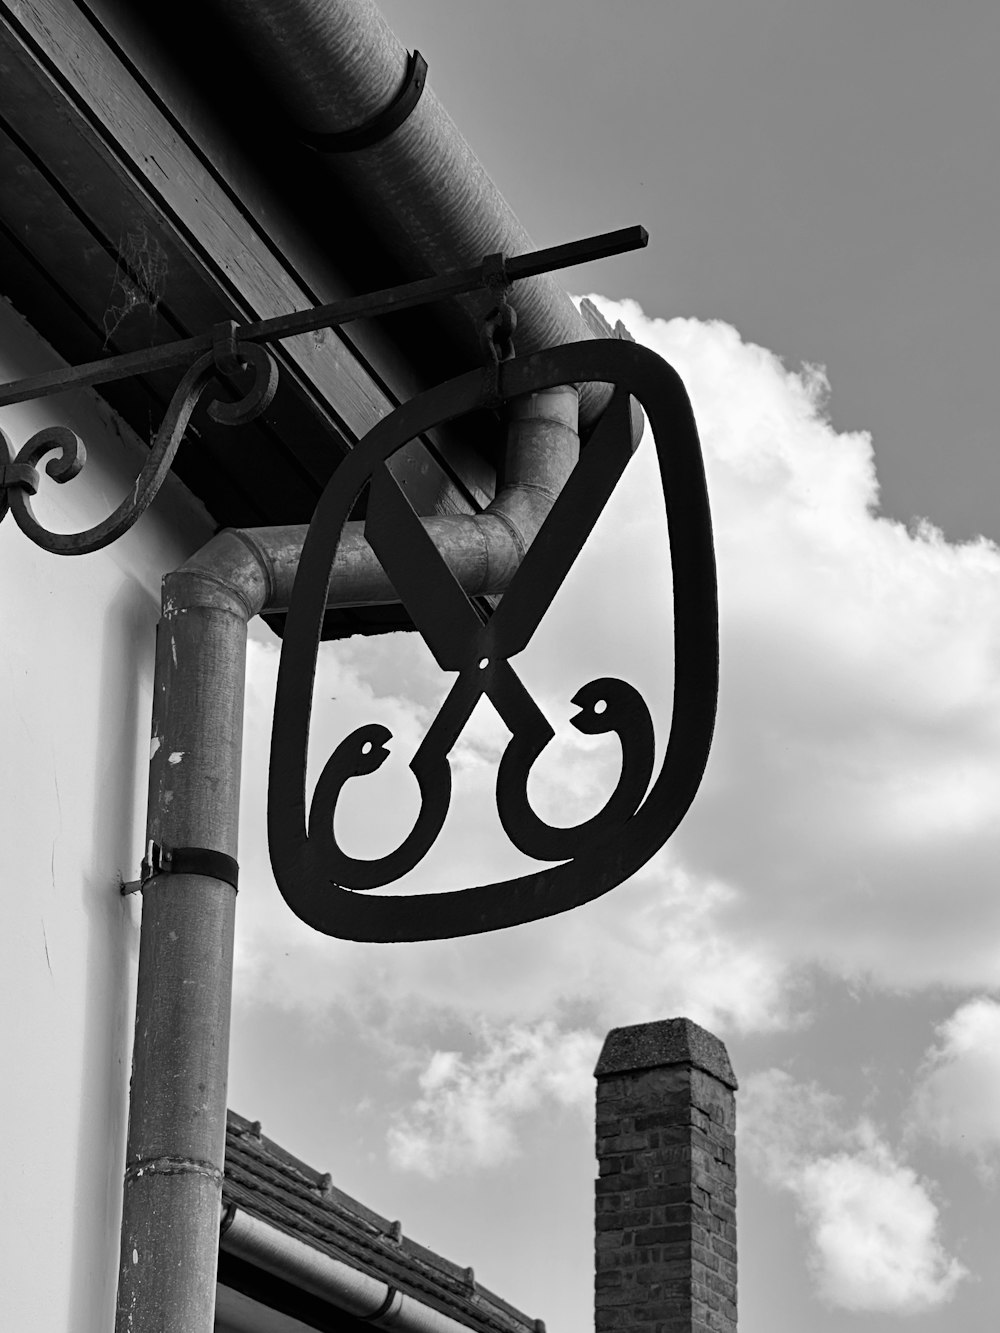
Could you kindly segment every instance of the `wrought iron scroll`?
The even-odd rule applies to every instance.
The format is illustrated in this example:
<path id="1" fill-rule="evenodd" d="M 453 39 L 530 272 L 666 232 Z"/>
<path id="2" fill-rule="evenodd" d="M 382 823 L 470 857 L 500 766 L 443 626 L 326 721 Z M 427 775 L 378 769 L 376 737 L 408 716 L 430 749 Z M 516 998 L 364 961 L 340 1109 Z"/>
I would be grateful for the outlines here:
<path id="1" fill-rule="evenodd" d="M 493 378 L 474 371 L 424 393 L 381 421 L 342 463 L 320 498 L 302 553 L 283 642 L 272 735 L 268 820 L 271 861 L 282 896 L 302 919 L 323 933 L 365 942 L 460 937 L 557 914 L 606 893 L 644 865 L 678 826 L 700 783 L 713 732 L 718 680 L 716 585 L 710 518 L 697 430 L 683 384 L 670 366 L 649 350 L 625 341 L 603 340 L 562 347 L 497 364 Z M 627 683 L 607 678 L 589 682 L 573 697 L 581 712 L 571 721 L 581 732 L 616 732 L 622 745 L 622 771 L 616 788 L 599 814 L 572 830 L 548 826 L 531 808 L 526 792 L 530 769 L 554 734 L 509 661 L 528 644 L 619 478 L 630 455 L 629 397 L 638 399 L 647 415 L 657 450 L 668 526 L 673 586 L 675 663 L 672 722 L 662 766 L 653 783 L 653 726 L 642 697 Z M 420 789 L 421 809 L 410 833 L 393 853 L 371 860 L 347 856 L 338 844 L 333 823 L 337 802 L 346 783 L 376 771 L 387 757 L 391 732 L 379 725 L 362 726 L 339 744 L 324 766 L 307 811 L 306 766 L 313 683 L 325 607 L 342 531 L 357 498 L 368 489 L 366 536 L 441 668 L 458 676 L 410 765 Z M 614 384 L 613 400 L 498 606 L 485 622 L 442 560 L 386 465 L 395 452 L 423 431 L 494 401 L 585 380 Z M 497 802 L 501 823 L 514 845 L 539 860 L 563 862 L 516 878 L 445 893 L 388 895 L 363 892 L 392 883 L 419 863 L 445 824 L 451 793 L 450 751 L 481 696 L 488 696 L 512 735 L 498 769 Z"/>
<path id="2" fill-rule="evenodd" d="M 40 478 L 36 467 L 46 455 L 57 449 L 59 454 L 46 465 L 46 474 L 58 483 L 66 483 L 78 475 L 86 463 L 86 446 L 77 434 L 65 426 L 47 427 L 33 435 L 16 455 L 7 437 L 0 431 L 0 518 L 5 517 L 8 506 L 20 530 L 38 546 L 54 554 L 79 555 L 102 549 L 127 532 L 155 499 L 168 474 L 191 417 L 204 390 L 218 375 L 237 376 L 245 369 L 252 373 L 252 382 L 236 402 L 214 401 L 208 408 L 209 415 L 220 424 L 235 426 L 251 421 L 265 411 L 275 395 L 279 370 L 267 348 L 235 340 L 234 325 L 224 324 L 217 329 L 213 350 L 202 354 L 187 370 L 174 392 L 143 467 L 129 493 L 109 517 L 88 530 L 75 533 L 50 532 L 35 516 L 30 497 L 38 492 Z"/>

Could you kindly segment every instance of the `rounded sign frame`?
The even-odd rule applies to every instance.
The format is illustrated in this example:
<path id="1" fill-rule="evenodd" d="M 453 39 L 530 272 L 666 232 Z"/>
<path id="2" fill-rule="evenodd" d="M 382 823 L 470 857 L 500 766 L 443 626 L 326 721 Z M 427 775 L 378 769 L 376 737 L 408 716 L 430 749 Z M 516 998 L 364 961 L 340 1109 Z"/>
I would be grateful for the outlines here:
<path id="1" fill-rule="evenodd" d="M 706 765 L 714 727 L 718 686 L 718 622 L 715 565 L 707 491 L 697 428 L 684 384 L 665 360 L 639 344 L 611 339 L 566 345 L 502 363 L 492 384 L 475 370 L 417 396 L 375 426 L 339 466 L 320 498 L 303 548 L 285 628 L 273 722 L 268 803 L 268 832 L 272 866 L 279 889 L 291 909 L 307 924 L 330 936 L 365 942 L 412 941 L 459 937 L 509 927 L 560 913 L 601 896 L 638 871 L 674 832 L 695 796 Z M 374 766 L 342 758 L 342 745 L 328 763 L 307 818 L 305 775 L 314 675 L 331 577 L 343 528 L 359 495 L 368 486 L 394 506 L 406 503 L 384 465 L 398 449 L 427 430 L 499 400 L 586 381 L 610 383 L 617 390 L 608 413 L 634 396 L 645 410 L 658 458 L 668 532 L 672 575 L 675 666 L 671 726 L 661 769 L 636 810 L 605 828 L 590 829 L 568 861 L 517 877 L 448 892 L 393 895 L 362 892 L 396 877 L 416 861 L 392 863 L 358 888 L 346 888 L 330 866 L 338 851 L 330 828 L 338 784 Z M 472 659 L 489 640 L 489 621 L 481 637 L 458 652 L 459 694 L 478 688 L 496 702 L 511 699 L 512 717 L 522 705 L 506 661 L 523 637 L 524 625 L 507 624 L 508 636 L 488 653 L 488 680 L 471 683 Z M 598 426 L 581 454 L 595 476 L 611 477 L 606 495 L 566 494 L 563 520 L 574 502 L 595 505 L 598 514 L 622 469 L 620 433 Z M 436 787 L 418 773 L 422 794 L 438 811 L 416 840 L 416 860 L 428 849 L 443 819 Z M 544 559 L 546 528 L 554 523 L 558 500 L 525 558 Z M 645 704 L 631 702 L 630 725 L 642 729 Z M 375 728 L 367 739 L 366 756 L 381 739 Z M 525 744 L 516 732 L 501 767 L 512 749 Z"/>

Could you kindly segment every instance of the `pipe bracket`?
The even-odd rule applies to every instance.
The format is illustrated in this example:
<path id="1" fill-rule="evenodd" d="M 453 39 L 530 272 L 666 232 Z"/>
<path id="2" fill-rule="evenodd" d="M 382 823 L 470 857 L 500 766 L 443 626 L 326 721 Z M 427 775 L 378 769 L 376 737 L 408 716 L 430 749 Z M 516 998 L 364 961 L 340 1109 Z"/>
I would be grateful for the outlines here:
<path id="1" fill-rule="evenodd" d="M 418 50 L 409 55 L 402 86 L 392 100 L 380 111 L 360 125 L 347 131 L 333 132 L 297 131 L 297 137 L 307 146 L 326 155 L 353 152 L 372 147 L 382 142 L 409 118 L 420 99 L 426 83 L 427 63 Z"/>
<path id="2" fill-rule="evenodd" d="M 123 895 L 141 891 L 149 881 L 162 874 L 178 874 L 199 875 L 227 883 L 238 892 L 239 866 L 236 859 L 216 850 L 201 848 L 164 848 L 154 842 L 150 842 L 146 857 L 142 860 L 140 880 L 123 883 L 121 890 Z"/>
<path id="3" fill-rule="evenodd" d="M 394 1307 L 398 1306 L 401 1293 L 397 1287 L 389 1284 L 386 1291 L 386 1295 L 380 1306 L 370 1314 L 358 1316 L 366 1322 L 373 1323 L 384 1318 L 394 1311 Z"/>

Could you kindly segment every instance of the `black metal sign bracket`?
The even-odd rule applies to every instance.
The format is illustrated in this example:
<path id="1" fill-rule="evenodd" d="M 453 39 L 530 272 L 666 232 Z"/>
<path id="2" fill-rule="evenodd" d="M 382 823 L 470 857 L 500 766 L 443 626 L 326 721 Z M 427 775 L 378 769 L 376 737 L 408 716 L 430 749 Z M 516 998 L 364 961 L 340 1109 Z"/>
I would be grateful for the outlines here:
<path id="1" fill-rule="evenodd" d="M 244 324 L 226 321 L 202 334 L 144 350 L 110 357 L 0 385 L 0 407 L 31 401 L 70 389 L 94 386 L 183 365 L 188 367 L 172 397 L 134 489 L 107 520 L 84 532 L 63 534 L 49 532 L 34 515 L 30 497 L 37 493 L 40 480 L 36 464 L 56 449 L 59 454 L 46 465 L 47 475 L 63 484 L 79 474 L 86 461 L 85 443 L 67 427 L 49 427 L 38 432 L 17 452 L 0 430 L 0 521 L 10 509 L 20 529 L 37 545 L 55 554 L 79 555 L 103 548 L 127 531 L 155 498 L 171 466 L 190 418 L 204 390 L 219 378 L 251 371 L 251 385 L 237 402 L 214 401 L 208 409 L 213 419 L 231 427 L 254 419 L 268 409 L 277 387 L 278 369 L 266 345 L 288 337 L 340 326 L 357 319 L 378 317 L 479 289 L 495 293 L 518 280 L 641 248 L 649 241 L 644 227 L 636 226 L 510 258 L 491 254 L 477 265 L 337 302 Z"/>

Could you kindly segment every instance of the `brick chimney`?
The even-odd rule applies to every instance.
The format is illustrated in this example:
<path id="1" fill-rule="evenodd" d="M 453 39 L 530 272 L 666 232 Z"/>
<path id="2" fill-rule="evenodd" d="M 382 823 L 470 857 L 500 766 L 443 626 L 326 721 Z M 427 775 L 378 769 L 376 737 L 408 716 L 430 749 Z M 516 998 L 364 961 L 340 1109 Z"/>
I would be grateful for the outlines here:
<path id="1" fill-rule="evenodd" d="M 611 1030 L 594 1071 L 597 1082 L 596 1285 L 596 1333 L 735 1333 L 737 1274 L 735 1194 L 735 1079 L 726 1049 L 719 1039 L 687 1019 L 679 1018 Z"/>

